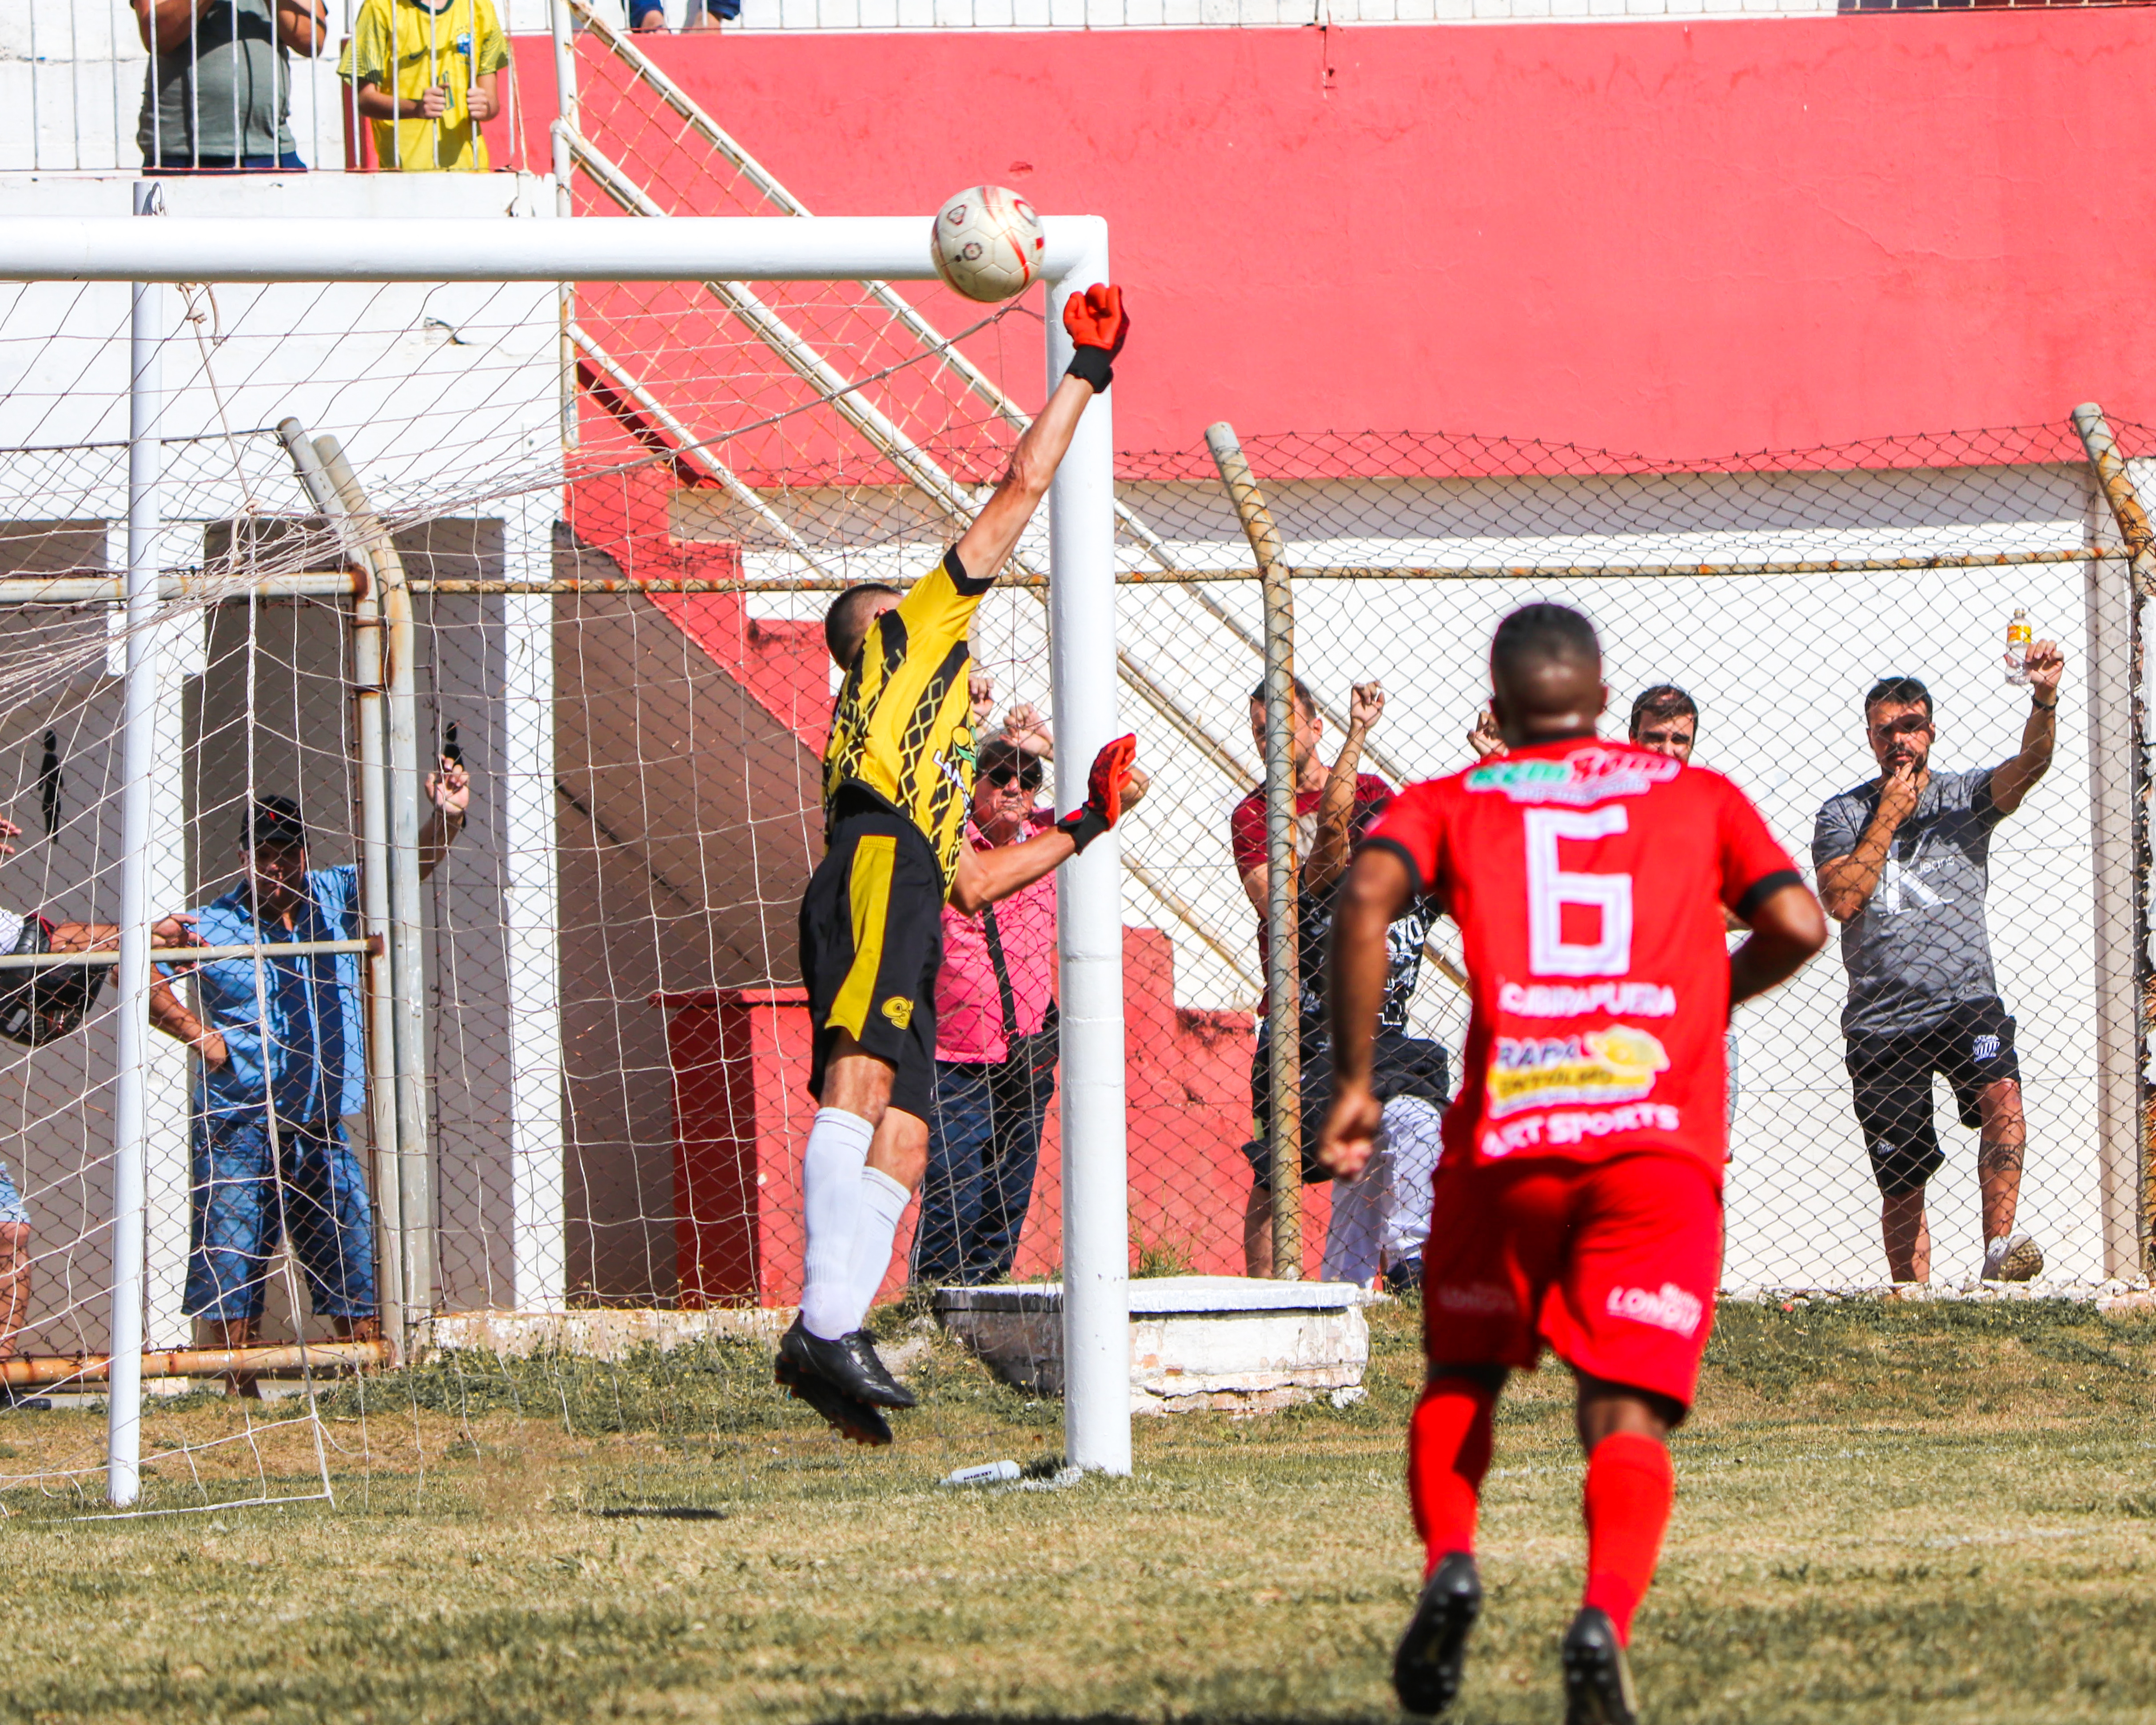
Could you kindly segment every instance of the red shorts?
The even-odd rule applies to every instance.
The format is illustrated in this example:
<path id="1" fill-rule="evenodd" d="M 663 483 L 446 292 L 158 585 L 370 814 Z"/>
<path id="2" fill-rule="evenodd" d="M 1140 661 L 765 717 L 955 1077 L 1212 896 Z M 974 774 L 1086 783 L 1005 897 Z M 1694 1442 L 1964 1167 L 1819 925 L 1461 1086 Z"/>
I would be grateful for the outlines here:
<path id="1" fill-rule="evenodd" d="M 1545 1346 L 1583 1373 L 1690 1404 L 1712 1324 L 1722 1253 L 1722 1204 L 1717 1183 L 1708 1169 L 1687 1154 L 1645 1153 L 1589 1163 L 1548 1158 L 1450 1165 L 1436 1175 L 1431 1230 L 1424 1250 L 1425 1348 L 1433 1363 L 1532 1368 Z"/>

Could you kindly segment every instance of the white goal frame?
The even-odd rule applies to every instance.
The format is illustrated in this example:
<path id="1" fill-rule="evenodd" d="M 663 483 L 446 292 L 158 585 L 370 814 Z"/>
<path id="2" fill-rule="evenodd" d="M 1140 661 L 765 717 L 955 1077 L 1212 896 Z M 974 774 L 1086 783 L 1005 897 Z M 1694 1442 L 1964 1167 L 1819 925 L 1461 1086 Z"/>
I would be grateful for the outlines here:
<path id="1" fill-rule="evenodd" d="M 139 289 L 159 283 L 718 281 L 932 281 L 928 216 L 885 218 L 674 218 L 661 221 L 266 220 L 237 218 L 33 218 L 0 223 L 0 281 L 125 281 L 138 286 L 132 342 L 126 692 L 124 744 L 119 1081 L 115 1092 L 115 1230 L 107 1497 L 116 1506 L 138 1497 L 146 1112 L 141 1074 L 150 982 L 147 851 L 160 594 L 148 525 L 157 481 L 158 340 Z M 1121 860 L 1114 834 L 1063 865 L 1059 880 L 1065 1453 L 1070 1466 L 1121 1476 L 1131 1471 L 1127 1200 Z M 1114 578 L 1114 446 L 1110 391 L 1084 414 L 1050 491 L 1050 608 L 1058 806 L 1076 805 L 1094 753 L 1118 732 Z M 1096 216 L 1044 217 L 1047 377 L 1060 377 L 1073 351 L 1055 308 L 1069 293 L 1109 279 L 1106 223 Z"/>

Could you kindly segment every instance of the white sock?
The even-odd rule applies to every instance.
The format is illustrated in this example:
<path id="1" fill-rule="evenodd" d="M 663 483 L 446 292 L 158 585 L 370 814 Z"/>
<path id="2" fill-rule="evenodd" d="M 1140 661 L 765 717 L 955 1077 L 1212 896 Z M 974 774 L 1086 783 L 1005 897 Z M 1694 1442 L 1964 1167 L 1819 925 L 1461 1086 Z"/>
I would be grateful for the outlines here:
<path id="1" fill-rule="evenodd" d="M 862 1327 L 875 1294 L 890 1269 L 898 1224 L 912 1194 L 904 1185 L 880 1170 L 865 1167 L 860 1174 L 845 1324 L 842 1334 Z"/>
<path id="2" fill-rule="evenodd" d="M 824 1106 L 815 1117 L 803 1159 L 803 1218 L 805 1238 L 801 1318 L 806 1330 L 826 1340 L 836 1339 L 858 1325 L 845 1320 L 850 1302 L 850 1272 L 863 1171 L 875 1130 L 867 1120 L 848 1111 Z"/>

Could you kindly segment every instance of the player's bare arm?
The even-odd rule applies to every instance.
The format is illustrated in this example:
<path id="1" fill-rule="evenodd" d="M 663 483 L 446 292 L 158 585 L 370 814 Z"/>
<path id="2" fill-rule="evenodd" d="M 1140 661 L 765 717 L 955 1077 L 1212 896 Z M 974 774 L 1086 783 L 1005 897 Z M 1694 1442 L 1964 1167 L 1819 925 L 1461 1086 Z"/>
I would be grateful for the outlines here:
<path id="1" fill-rule="evenodd" d="M 1802 884 L 1790 884 L 1770 894 L 1751 914 L 1749 936 L 1730 955 L 1730 999 L 1732 1007 L 1764 993 L 1790 978 L 1826 945 L 1829 932 L 1820 903 Z"/>
<path id="2" fill-rule="evenodd" d="M 1406 908 L 1414 889 L 1405 862 L 1390 849 L 1361 851 L 1348 870 L 1335 910 L 1330 1004 L 1334 1072 L 1333 1100 L 1318 1142 L 1317 1161 L 1333 1177 L 1351 1179 L 1360 1175 L 1373 1153 L 1383 1111 L 1371 1089 L 1372 1054 L 1388 972 L 1387 930 Z"/>
<path id="3" fill-rule="evenodd" d="M 1045 408 L 1017 442 L 1004 478 L 956 546 L 958 559 L 972 579 L 985 582 L 1001 572 L 1047 490 L 1086 407 L 1104 385 L 1109 367 L 1127 338 L 1129 325 L 1119 288 L 1096 285 L 1082 295 L 1074 293 L 1065 305 L 1063 321 L 1076 350 L 1072 369 L 1060 379 Z"/>
<path id="4" fill-rule="evenodd" d="M 1994 769 L 1990 780 L 1990 794 L 1994 809 L 2002 816 L 2013 814 L 2051 763 L 2056 742 L 2056 709 L 2064 665 L 2063 655 L 2055 641 L 2046 639 L 2033 644 L 2025 660 L 2030 690 L 2031 703 L 2019 752 Z"/>
<path id="5" fill-rule="evenodd" d="M 1105 745 L 1097 756 L 1089 780 L 1088 795 L 1079 809 L 1045 832 L 1019 844 L 981 851 L 968 846 L 960 851 L 949 901 L 961 911 L 973 915 L 1039 880 L 1081 851 L 1091 839 L 1111 829 L 1133 803 L 1135 737 L 1127 736 Z"/>
<path id="6" fill-rule="evenodd" d="M 1351 843 L 1349 835 L 1362 753 L 1370 729 L 1383 713 L 1385 698 L 1380 685 L 1374 681 L 1352 685 L 1348 730 L 1322 793 L 1316 834 L 1309 857 L 1303 865 L 1301 884 L 1308 891 L 1322 891 L 1337 879 L 1347 865 Z"/>

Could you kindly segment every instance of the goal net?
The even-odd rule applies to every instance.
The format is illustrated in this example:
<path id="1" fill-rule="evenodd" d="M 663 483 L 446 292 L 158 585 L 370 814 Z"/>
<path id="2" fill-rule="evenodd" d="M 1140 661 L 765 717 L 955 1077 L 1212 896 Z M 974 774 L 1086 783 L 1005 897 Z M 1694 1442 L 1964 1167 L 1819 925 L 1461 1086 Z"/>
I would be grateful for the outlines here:
<path id="1" fill-rule="evenodd" d="M 715 1437 L 742 1468 L 783 1419 L 767 1351 L 798 1296 L 808 1048 L 793 913 L 820 850 L 819 757 L 834 686 L 819 619 L 849 582 L 905 583 L 931 565 L 998 473 L 1045 377 L 1038 298 L 972 308 L 926 285 L 762 281 L 289 282 L 154 288 L 154 392 L 121 282 L 0 287 L 0 812 L 22 829 L 0 864 L 0 910 L 52 924 L 0 968 L 38 1033 L 0 1046 L 11 1210 L 0 1317 L 11 1389 L 86 1408 L 107 1393 L 124 988 L 108 980 L 73 1022 L 71 947 L 110 948 L 124 882 L 143 881 L 152 915 L 193 914 L 217 975 L 168 962 L 169 1000 L 140 1065 L 145 1369 L 152 1389 L 140 1444 L 151 1510 L 420 1489 L 480 1411 L 556 1409 L 570 1430 Z M 1878 676 L 1925 681 L 1936 704 L 1937 763 L 1994 767 L 2022 747 L 2026 692 L 2001 663 L 2006 622 L 2021 609 L 2066 655 L 2049 770 L 1991 836 L 1984 918 L 2005 1009 L 2014 1016 L 2025 1141 L 2018 1219 L 2048 1268 L 2033 1287 L 2091 1297 L 2143 1269 L 2148 1236 L 2140 1003 L 2147 980 L 2133 504 L 2140 427 L 1973 433 L 1687 465 L 1487 438 L 1249 437 L 1244 444 L 1286 545 L 1296 665 L 1326 726 L 1317 762 L 1332 765 L 1353 683 L 1383 685 L 1361 769 L 1394 785 L 1452 768 L 1484 696 L 1490 631 L 1527 598 L 1557 598 L 1595 619 L 1608 655 L 1617 735 L 1632 697 L 1671 683 L 1699 708 L 1698 759 L 1730 773 L 1807 862 L 1820 808 L 1873 772 L 1862 695 Z M 1067 1349 L 1045 1285 L 1240 1274 L 1263 1260 L 1253 1200 L 1261 990 L 1255 907 L 1234 811 L 1260 784 L 1260 593 L 1235 503 L 1193 429 L 1189 448 L 1120 456 L 1111 540 L 1105 506 L 1086 580 L 1113 580 L 1114 629 L 1081 637 L 1056 610 L 1042 521 L 973 637 L 983 733 L 1054 747 L 1040 806 L 1075 801 L 1067 686 L 1081 644 L 1152 783 L 1121 833 L 1111 938 L 1081 942 L 1121 1017 L 1087 1004 L 1065 967 L 1065 1014 L 1115 1038 L 1064 1055 L 1035 1154 L 1021 1145 L 993 1179 L 932 1163 L 922 1202 L 947 1219 L 993 1188 L 1009 1236 L 991 1298 L 916 1255 L 917 1209 L 880 1294 L 893 1348 L 927 1349 L 939 1314 L 993 1352 L 1009 1382 L 992 1406 L 1044 1458 L 1062 1440 L 1045 1412 L 1084 1369 L 1115 1426 L 1127 1409 L 1250 1407 L 1354 1388 L 1353 1336 L 1309 1370 L 1137 1382 L 1119 1308 L 1095 1355 Z M 1846 978 L 1832 954 L 1736 1024 L 1727 1281 L 1732 1289 L 1881 1287 L 1878 1199 L 1856 1124 L 1840 1026 Z M 265 798 L 350 916 L 249 940 L 239 884 Z M 1932 1191 L 1935 1280 L 1969 1283 L 1982 1253 L 1975 1137 L 1943 1088 L 1933 1113 L 1946 1161 Z M 93 1420 L 24 1426 L 0 1486 L 68 1505 L 99 1491 L 106 1440 Z M 1440 923 L 1414 988 L 1409 1027 L 1455 1064 L 1465 1030 L 1457 949 Z M 126 670 L 154 636 L 146 839 L 127 838 Z M 685 213 L 793 213 L 782 193 L 698 133 L 716 162 Z M 182 1045 L 216 988 L 270 1025 L 267 1047 Z M 1335 1199 L 1306 1194 L 1301 1271 L 1342 1263 Z M 1379 1269 L 1414 1262 L 1413 1176 L 1386 1196 Z M 131 629 L 121 603 L 130 564 L 158 575 L 158 610 Z M 437 826 L 425 778 L 470 781 L 457 831 Z M 951 1465 L 983 1460 L 950 1435 L 932 1396 L 919 1433 Z M 596 1466 L 594 1500 L 645 1488 Z M 152 435 L 131 439 L 130 405 L 155 397 Z M 262 1403 L 217 1391 L 228 1373 L 256 1379 Z"/>

